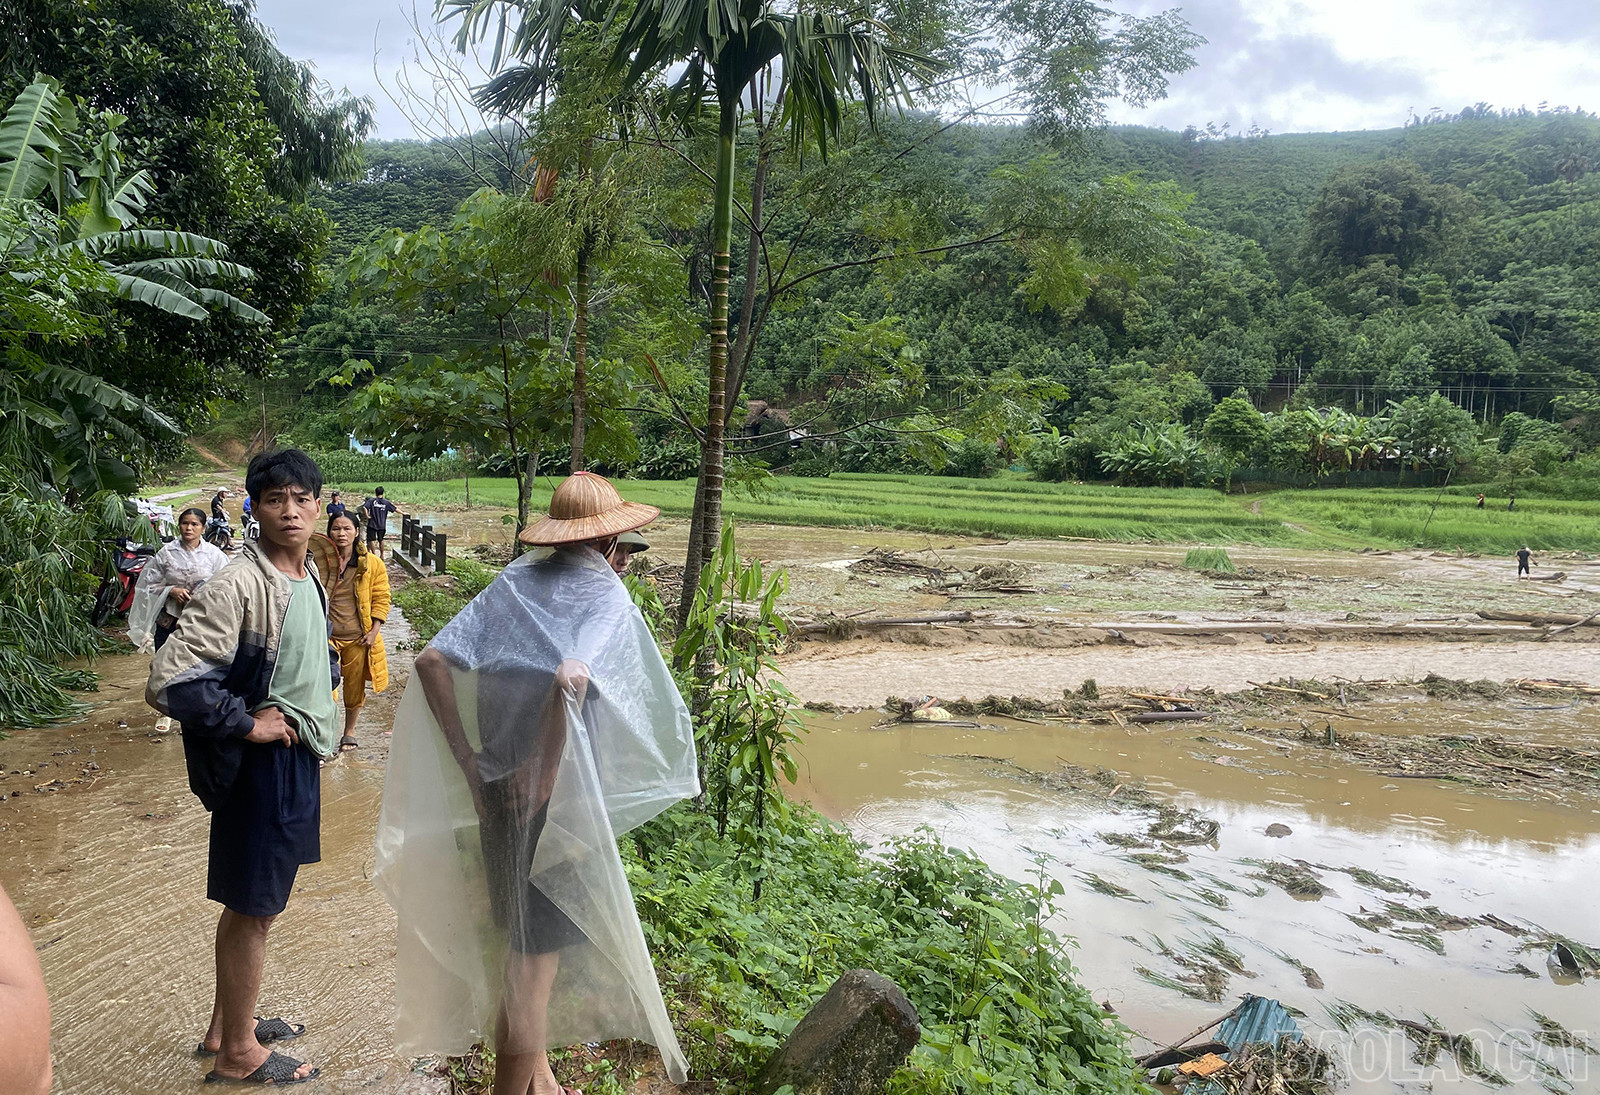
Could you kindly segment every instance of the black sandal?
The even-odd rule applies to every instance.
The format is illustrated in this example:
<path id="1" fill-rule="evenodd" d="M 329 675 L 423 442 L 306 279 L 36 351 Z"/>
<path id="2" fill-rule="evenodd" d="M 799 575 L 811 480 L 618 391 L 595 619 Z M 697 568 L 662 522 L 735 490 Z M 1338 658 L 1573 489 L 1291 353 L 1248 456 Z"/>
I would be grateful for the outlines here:
<path id="1" fill-rule="evenodd" d="M 292 1040 L 304 1034 L 306 1029 L 305 1024 L 291 1023 L 281 1018 L 264 1019 L 257 1016 L 257 1024 L 254 1032 L 257 1042 L 264 1046 L 277 1042 Z M 209 1049 L 202 1043 L 197 1044 L 195 1051 L 196 1056 L 205 1057 L 215 1056 L 217 1051 Z"/>
<path id="2" fill-rule="evenodd" d="M 313 1068 L 306 1076 L 296 1077 L 295 1073 L 305 1063 L 285 1055 L 273 1051 L 262 1065 L 245 1077 L 231 1077 L 222 1075 L 214 1071 L 207 1073 L 204 1079 L 206 1083 L 266 1084 L 278 1085 L 304 1083 L 320 1075 L 320 1068 Z"/>
<path id="3" fill-rule="evenodd" d="M 345 735 L 341 737 L 338 748 L 340 752 L 354 749 L 358 747 L 358 741 L 353 736 Z"/>

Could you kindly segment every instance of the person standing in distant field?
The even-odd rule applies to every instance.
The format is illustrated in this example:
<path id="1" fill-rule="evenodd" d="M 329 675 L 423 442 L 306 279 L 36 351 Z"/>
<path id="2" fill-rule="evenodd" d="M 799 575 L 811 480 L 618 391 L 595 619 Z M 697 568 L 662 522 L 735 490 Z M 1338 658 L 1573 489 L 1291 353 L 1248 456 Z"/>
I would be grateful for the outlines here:
<path id="1" fill-rule="evenodd" d="M 1514 511 L 1515 505 L 1515 497 L 1513 492 L 1508 495 L 1508 512 Z"/>
<path id="2" fill-rule="evenodd" d="M 366 512 L 366 543 L 369 551 L 373 550 L 374 542 L 381 560 L 388 516 L 393 513 L 401 512 L 398 506 L 384 496 L 384 488 L 378 485 L 373 496 L 364 503 L 363 508 Z"/>
<path id="3" fill-rule="evenodd" d="M 330 520 L 335 517 L 347 515 L 347 507 L 341 500 L 340 492 L 335 490 L 330 492 L 330 500 L 327 506 L 327 515 Z"/>
<path id="4" fill-rule="evenodd" d="M 1525 545 L 1515 553 L 1518 567 L 1517 575 L 1519 581 L 1526 575 L 1531 579 L 1531 553 L 1529 547 Z"/>
<path id="5" fill-rule="evenodd" d="M 1477 495 L 1476 508 L 1482 511 L 1485 507 L 1486 499 L 1485 494 L 1481 492 Z"/>

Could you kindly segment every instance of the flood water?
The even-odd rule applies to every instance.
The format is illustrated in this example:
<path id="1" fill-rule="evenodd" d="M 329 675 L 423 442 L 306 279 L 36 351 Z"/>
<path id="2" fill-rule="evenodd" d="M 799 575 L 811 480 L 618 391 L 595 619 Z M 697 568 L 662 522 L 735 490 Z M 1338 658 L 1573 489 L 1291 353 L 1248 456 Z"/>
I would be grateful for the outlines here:
<path id="1" fill-rule="evenodd" d="M 798 792 L 871 843 L 926 827 L 951 846 L 972 850 L 1008 876 L 1030 878 L 1040 863 L 1067 888 L 1055 929 L 1078 942 L 1071 954 L 1085 981 L 1137 1033 L 1136 1052 L 1161 1047 L 1228 1010 L 1244 992 L 1273 997 L 1305 1013 L 1302 1026 L 1341 1060 L 1349 1091 L 1421 1091 L 1424 1083 L 1460 1077 L 1448 1053 L 1433 1070 L 1415 1064 L 1401 1034 L 1369 1027 L 1342 1032 L 1325 1009 L 1342 1001 L 1474 1036 L 1484 1059 L 1514 1083 L 1507 1091 L 1600 1090 L 1600 1058 L 1540 1047 L 1539 1054 L 1574 1085 L 1566 1089 L 1534 1064 L 1534 1010 L 1600 1041 L 1600 982 L 1574 983 L 1546 966 L 1545 951 L 1517 953 L 1524 939 L 1482 925 L 1441 932 L 1444 952 L 1351 922 L 1394 900 L 1472 919 L 1483 914 L 1592 942 L 1600 935 L 1600 799 L 1575 805 L 1507 800 L 1442 782 L 1388 779 L 1245 735 L 1188 727 L 1044 726 L 985 718 L 981 730 L 921 723 L 873 729 L 881 713 L 812 716 Z M 1031 786 L 994 761 L 960 756 L 999 757 L 1044 772 L 1066 763 L 1115 771 L 1119 783 L 1141 781 L 1162 798 L 1222 823 L 1215 845 L 1185 846 L 1188 882 L 1144 868 L 1098 834 L 1144 834 L 1150 819 L 1138 810 Z M 1171 976 L 1181 972 L 1160 951 L 1217 936 L 1239 955 L 1250 975 L 1234 974 L 1216 1004 L 1191 998 L 1136 975 L 1138 966 Z M 1504 733 L 1520 726 L 1528 739 L 1600 741 L 1600 719 L 1589 708 L 1534 713 L 1503 706 L 1479 717 L 1480 730 Z M 1307 900 L 1251 879 L 1249 860 L 1301 860 L 1318 865 L 1329 895 Z M 1472 704 L 1423 702 L 1392 711 L 1395 732 L 1458 732 L 1473 724 Z M 1384 893 L 1339 872 L 1353 866 L 1405 881 L 1429 896 Z M 1120 898 L 1090 888 L 1092 875 L 1130 891 Z M 1325 987 L 1316 990 L 1289 957 L 1313 969 Z M 1290 827 L 1287 837 L 1265 835 L 1273 823 Z"/>

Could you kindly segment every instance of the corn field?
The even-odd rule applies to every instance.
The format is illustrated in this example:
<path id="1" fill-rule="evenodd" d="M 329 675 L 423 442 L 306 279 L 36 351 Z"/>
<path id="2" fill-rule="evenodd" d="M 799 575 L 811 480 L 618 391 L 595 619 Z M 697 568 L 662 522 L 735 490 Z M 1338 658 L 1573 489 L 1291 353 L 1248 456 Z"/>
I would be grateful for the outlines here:
<path id="1" fill-rule="evenodd" d="M 440 481 L 463 478 L 475 474 L 474 462 L 460 456 L 419 459 L 347 452 L 312 453 L 327 482 L 341 485 L 401 483 Z"/>

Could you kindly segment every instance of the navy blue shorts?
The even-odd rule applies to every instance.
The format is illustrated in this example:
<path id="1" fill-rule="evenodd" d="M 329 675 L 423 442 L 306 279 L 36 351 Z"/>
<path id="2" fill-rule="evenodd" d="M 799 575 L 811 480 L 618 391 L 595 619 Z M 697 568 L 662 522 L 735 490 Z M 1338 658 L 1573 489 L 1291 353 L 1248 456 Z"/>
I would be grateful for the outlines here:
<path id="1" fill-rule="evenodd" d="M 211 823 L 207 897 L 242 915 L 272 916 L 284 911 L 300 864 L 320 861 L 320 767 L 317 757 L 304 745 L 246 743 L 239 773 L 224 802 L 213 811 Z"/>

